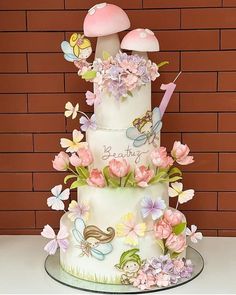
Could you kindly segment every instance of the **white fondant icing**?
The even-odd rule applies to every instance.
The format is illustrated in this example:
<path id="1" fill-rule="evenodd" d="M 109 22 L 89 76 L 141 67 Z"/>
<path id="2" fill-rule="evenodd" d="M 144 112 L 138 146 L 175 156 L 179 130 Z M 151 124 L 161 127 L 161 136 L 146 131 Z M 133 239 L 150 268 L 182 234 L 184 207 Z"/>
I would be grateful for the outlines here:
<path id="1" fill-rule="evenodd" d="M 118 101 L 108 93 L 103 93 L 101 99 L 102 100 L 100 104 L 94 106 L 94 112 L 96 116 L 96 123 L 99 128 L 112 129 L 125 129 L 132 126 L 132 121 L 136 118 L 143 116 L 147 110 L 151 110 L 151 85 L 152 84 L 148 83 L 133 91 L 132 92 L 132 96 L 128 96 L 126 99 Z"/>

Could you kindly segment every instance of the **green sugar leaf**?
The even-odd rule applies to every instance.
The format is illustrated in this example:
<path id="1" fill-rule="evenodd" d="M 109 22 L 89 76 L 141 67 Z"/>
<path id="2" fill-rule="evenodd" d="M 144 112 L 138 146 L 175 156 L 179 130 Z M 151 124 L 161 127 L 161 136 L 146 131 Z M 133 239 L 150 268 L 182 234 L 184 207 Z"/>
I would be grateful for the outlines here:
<path id="1" fill-rule="evenodd" d="M 179 235 L 180 234 L 185 230 L 186 226 L 186 222 L 183 222 L 179 224 L 174 226 L 172 230 L 175 235 Z"/>
<path id="2" fill-rule="evenodd" d="M 67 175 L 64 179 L 64 184 L 66 184 L 69 179 L 73 178 L 77 178 L 77 176 L 72 174 L 73 175 Z"/>
<path id="3" fill-rule="evenodd" d="M 86 72 L 82 75 L 82 78 L 86 80 L 87 81 L 94 79 L 96 77 L 96 73 L 98 72 L 91 70 Z"/>

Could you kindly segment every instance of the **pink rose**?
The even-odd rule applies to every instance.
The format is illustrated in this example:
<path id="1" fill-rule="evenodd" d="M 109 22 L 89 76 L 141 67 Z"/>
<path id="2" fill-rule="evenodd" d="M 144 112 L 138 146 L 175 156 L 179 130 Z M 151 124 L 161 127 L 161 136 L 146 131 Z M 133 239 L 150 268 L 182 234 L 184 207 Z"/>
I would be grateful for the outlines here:
<path id="1" fill-rule="evenodd" d="M 176 235 L 172 233 L 167 239 L 165 245 L 170 251 L 177 253 L 181 253 L 186 247 L 186 238 L 185 234 Z"/>
<path id="2" fill-rule="evenodd" d="M 80 148 L 77 152 L 78 155 L 81 161 L 81 165 L 85 167 L 90 165 L 93 161 L 93 157 L 91 151 L 87 148 Z"/>
<path id="3" fill-rule="evenodd" d="M 161 272 L 157 274 L 156 277 L 156 285 L 159 287 L 168 287 L 166 286 L 170 285 L 171 281 L 170 280 L 170 275 L 166 274 L 162 272 Z"/>
<path id="4" fill-rule="evenodd" d="M 72 166 L 73 165 L 75 167 L 81 166 L 81 162 L 82 162 L 80 158 L 74 153 L 73 153 L 69 159 Z"/>
<path id="5" fill-rule="evenodd" d="M 68 154 L 64 153 L 66 152 L 61 151 L 58 155 L 56 155 L 54 160 L 52 161 L 53 163 L 53 168 L 59 171 L 67 171 L 69 164 L 69 158 Z"/>
<path id="6" fill-rule="evenodd" d="M 155 237 L 159 239 L 165 239 L 169 237 L 169 236 L 172 232 L 172 228 L 169 223 L 167 223 L 162 219 L 160 220 L 159 220 L 155 223 L 154 228 Z"/>
<path id="7" fill-rule="evenodd" d="M 165 147 L 161 147 L 154 149 L 151 153 L 151 159 L 153 163 L 156 167 L 163 168 L 168 168 L 173 165 L 174 160 L 171 157 L 167 156 L 167 152 Z"/>
<path id="8" fill-rule="evenodd" d="M 185 145 L 180 143 L 182 142 L 178 141 L 175 141 L 171 152 L 172 157 L 176 160 L 176 162 L 180 164 L 181 165 L 186 165 L 190 164 L 194 162 L 193 157 L 194 156 L 188 156 L 188 155 L 190 151 L 189 147 L 185 144 Z"/>
<path id="9" fill-rule="evenodd" d="M 142 166 L 135 168 L 135 181 L 136 181 L 138 186 L 143 187 L 149 186 L 148 185 L 148 183 L 154 175 L 154 172 L 143 165 Z"/>
<path id="10" fill-rule="evenodd" d="M 180 271 L 181 273 L 181 271 L 184 267 L 184 262 L 183 261 L 179 259 L 175 259 L 174 261 L 173 259 L 174 270 L 179 273 Z"/>
<path id="11" fill-rule="evenodd" d="M 172 226 L 174 226 L 182 222 L 183 221 L 183 217 L 182 213 L 176 210 L 173 210 L 170 209 L 166 210 L 164 214 L 164 218 L 165 222 L 169 223 Z"/>
<path id="12" fill-rule="evenodd" d="M 94 169 L 90 171 L 90 175 L 88 179 L 87 178 L 87 183 L 91 186 L 99 187 L 101 188 L 105 186 L 105 179 L 102 173 L 102 172 L 97 169 Z"/>
<path id="13" fill-rule="evenodd" d="M 130 169 L 130 164 L 126 161 L 128 160 L 123 159 L 119 160 L 114 159 L 109 162 L 109 171 L 111 175 L 111 176 L 115 176 L 120 178 L 126 176 L 128 173 Z"/>

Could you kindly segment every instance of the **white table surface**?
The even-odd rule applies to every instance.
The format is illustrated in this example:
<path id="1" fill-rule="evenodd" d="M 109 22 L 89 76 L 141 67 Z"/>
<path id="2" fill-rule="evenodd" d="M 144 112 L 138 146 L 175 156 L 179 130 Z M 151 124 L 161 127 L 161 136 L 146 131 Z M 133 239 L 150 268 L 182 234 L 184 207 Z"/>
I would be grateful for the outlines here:
<path id="1" fill-rule="evenodd" d="M 79 294 L 86 293 L 63 285 L 55 281 L 48 276 L 44 269 L 44 261 L 47 255 L 43 250 L 46 240 L 39 236 L 0 236 L 0 293 L 3 294 L 21 293 L 26 294 L 46 293 L 53 294 Z M 223 238 L 207 237 L 194 247 L 200 251 L 205 261 L 205 267 L 202 273 L 195 279 L 189 283 L 179 287 L 160 292 L 166 294 L 202 294 L 206 293 L 217 294 L 227 293 L 236 294 L 236 238 Z"/>

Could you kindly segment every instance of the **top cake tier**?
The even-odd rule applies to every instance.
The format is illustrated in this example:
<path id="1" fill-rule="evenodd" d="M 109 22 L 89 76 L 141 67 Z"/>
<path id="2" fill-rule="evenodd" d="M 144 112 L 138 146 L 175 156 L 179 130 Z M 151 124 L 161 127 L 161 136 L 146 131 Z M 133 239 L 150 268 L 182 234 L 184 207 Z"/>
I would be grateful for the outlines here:
<path id="1" fill-rule="evenodd" d="M 132 96 L 128 96 L 124 98 L 118 100 L 108 93 L 104 91 L 101 95 L 101 103 L 94 106 L 94 111 L 96 118 L 96 124 L 99 129 L 126 129 L 132 126 L 132 122 L 137 118 L 141 117 L 147 112 L 145 111 L 151 110 L 151 83 L 148 83 L 136 89 L 132 92 Z"/>

